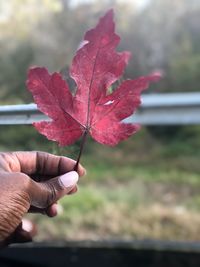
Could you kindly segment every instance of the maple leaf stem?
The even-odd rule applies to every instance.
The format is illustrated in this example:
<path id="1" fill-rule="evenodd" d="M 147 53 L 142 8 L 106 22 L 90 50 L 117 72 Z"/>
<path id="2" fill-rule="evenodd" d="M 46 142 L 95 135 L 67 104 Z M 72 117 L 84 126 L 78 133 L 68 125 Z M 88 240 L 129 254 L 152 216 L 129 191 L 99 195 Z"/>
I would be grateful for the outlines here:
<path id="1" fill-rule="evenodd" d="M 81 143 L 80 148 L 79 154 L 75 165 L 74 167 L 74 171 L 77 171 L 78 169 L 78 167 L 80 160 L 83 150 L 84 146 L 86 142 L 86 138 L 88 133 L 88 130 L 85 130 L 84 134 L 83 134 Z"/>

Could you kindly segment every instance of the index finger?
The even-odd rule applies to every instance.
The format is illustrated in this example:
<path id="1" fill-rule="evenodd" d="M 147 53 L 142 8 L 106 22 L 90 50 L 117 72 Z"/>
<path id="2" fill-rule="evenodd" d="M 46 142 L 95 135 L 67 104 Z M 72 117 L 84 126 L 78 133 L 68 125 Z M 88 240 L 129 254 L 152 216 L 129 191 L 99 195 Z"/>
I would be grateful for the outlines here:
<path id="1" fill-rule="evenodd" d="M 11 170 L 14 171 L 20 171 L 28 175 L 35 174 L 54 176 L 61 175 L 65 173 L 73 170 L 76 163 L 77 162 L 69 158 L 63 156 L 59 156 L 44 152 L 39 151 L 35 151 L 27 152 L 20 151 L 18 152 L 13 152 L 9 155 L 12 155 L 18 162 L 18 168 L 20 168 L 20 170 Z M 79 176 L 83 176 L 85 174 L 85 170 L 80 164 L 77 171 L 79 175 Z"/>

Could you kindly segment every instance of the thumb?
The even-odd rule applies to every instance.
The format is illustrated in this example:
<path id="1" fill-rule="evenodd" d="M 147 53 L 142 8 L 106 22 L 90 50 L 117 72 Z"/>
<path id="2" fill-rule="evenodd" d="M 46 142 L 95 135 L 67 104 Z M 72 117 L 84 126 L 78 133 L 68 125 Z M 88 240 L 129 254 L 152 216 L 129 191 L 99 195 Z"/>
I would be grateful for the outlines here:
<path id="1" fill-rule="evenodd" d="M 30 196 L 31 196 L 31 205 L 40 208 L 46 208 L 50 205 L 58 200 L 71 191 L 76 185 L 78 181 L 79 177 L 78 173 L 74 171 L 72 171 L 60 176 L 58 176 L 47 181 L 39 183 L 32 180 L 33 181 L 32 188 Z"/>

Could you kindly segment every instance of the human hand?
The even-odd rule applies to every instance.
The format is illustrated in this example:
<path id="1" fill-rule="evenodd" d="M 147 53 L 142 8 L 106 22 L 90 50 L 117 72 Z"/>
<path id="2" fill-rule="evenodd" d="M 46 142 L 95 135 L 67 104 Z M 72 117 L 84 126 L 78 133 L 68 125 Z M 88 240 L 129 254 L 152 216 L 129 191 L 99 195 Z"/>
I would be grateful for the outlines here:
<path id="1" fill-rule="evenodd" d="M 79 176 L 82 176 L 86 173 L 84 169 L 80 164 L 77 172 L 73 171 L 75 165 L 75 161 L 69 158 L 56 156 L 45 152 L 7 152 L 3 153 L 0 153 L 0 244 L 6 243 L 30 241 L 32 236 L 22 228 L 22 219 L 25 213 L 30 212 L 37 212 L 45 214 L 51 217 L 55 216 L 57 214 L 56 201 L 65 195 L 75 193 L 77 190 L 77 184 Z"/>

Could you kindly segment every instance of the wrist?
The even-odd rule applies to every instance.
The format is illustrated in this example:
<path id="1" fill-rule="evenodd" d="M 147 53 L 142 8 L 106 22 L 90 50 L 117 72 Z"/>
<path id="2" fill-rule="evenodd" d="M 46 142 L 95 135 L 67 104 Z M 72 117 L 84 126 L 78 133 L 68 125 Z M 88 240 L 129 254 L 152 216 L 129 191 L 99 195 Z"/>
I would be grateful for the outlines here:
<path id="1" fill-rule="evenodd" d="M 13 233 L 22 220 L 23 217 L 30 207 L 30 200 L 29 196 L 26 192 L 22 192 L 16 191 L 15 192 L 9 193 L 3 193 L 0 197 L 0 242 L 2 242 L 3 241 Z"/>

